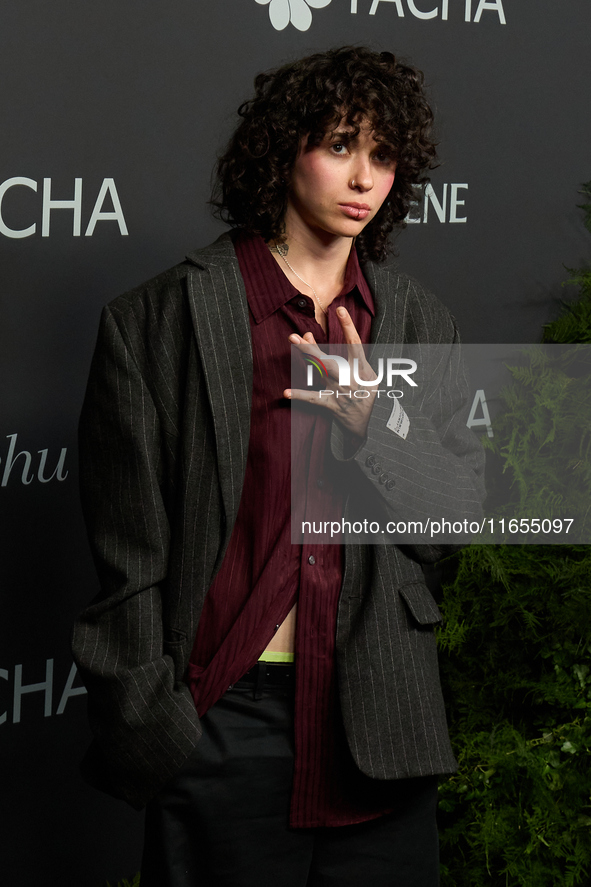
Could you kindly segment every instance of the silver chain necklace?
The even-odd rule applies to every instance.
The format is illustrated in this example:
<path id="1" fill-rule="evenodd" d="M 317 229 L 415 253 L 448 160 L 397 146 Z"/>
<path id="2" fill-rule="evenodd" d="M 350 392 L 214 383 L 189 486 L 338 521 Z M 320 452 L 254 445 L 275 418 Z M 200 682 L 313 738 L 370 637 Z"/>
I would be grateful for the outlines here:
<path id="1" fill-rule="evenodd" d="M 327 312 L 324 308 L 315 290 L 310 283 L 306 282 L 295 270 L 288 261 L 286 257 L 288 250 L 288 245 L 282 243 L 268 248 L 272 252 L 276 252 L 295 276 L 306 286 L 311 290 L 322 312 L 327 316 Z"/>

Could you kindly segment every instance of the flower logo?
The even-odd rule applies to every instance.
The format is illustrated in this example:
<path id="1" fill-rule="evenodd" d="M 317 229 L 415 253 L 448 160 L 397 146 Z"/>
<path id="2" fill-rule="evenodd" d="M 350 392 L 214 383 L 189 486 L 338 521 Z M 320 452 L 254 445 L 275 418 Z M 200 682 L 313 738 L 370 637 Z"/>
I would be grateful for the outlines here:
<path id="1" fill-rule="evenodd" d="M 294 27 L 301 31 L 305 31 L 310 28 L 312 21 L 312 14 L 310 8 L 318 9 L 323 8 L 330 4 L 331 0 L 255 0 L 261 5 L 269 4 L 269 15 L 272 26 L 277 30 L 284 30 L 290 22 Z"/>

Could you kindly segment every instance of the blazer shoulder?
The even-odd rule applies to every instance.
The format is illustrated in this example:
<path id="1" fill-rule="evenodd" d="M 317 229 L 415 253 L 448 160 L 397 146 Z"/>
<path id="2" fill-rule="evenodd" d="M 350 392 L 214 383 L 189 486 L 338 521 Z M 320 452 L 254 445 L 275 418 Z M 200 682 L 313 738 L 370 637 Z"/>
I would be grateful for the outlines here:
<path id="1" fill-rule="evenodd" d="M 428 315 L 431 321 L 444 328 L 456 328 L 455 320 L 448 309 L 436 295 L 415 278 L 405 273 L 400 272 L 397 276 L 397 287 L 399 292 L 405 292 L 409 307 L 413 314 Z"/>
<path id="2" fill-rule="evenodd" d="M 427 342 L 449 342 L 456 341 L 458 337 L 457 325 L 454 317 L 440 299 L 415 278 L 401 271 L 395 261 L 382 264 L 367 262 L 363 269 L 370 287 L 389 311 L 393 311 L 398 321 L 405 329 L 412 328 L 418 341 Z"/>
<path id="3" fill-rule="evenodd" d="M 189 275 L 202 273 L 211 266 L 230 263 L 237 261 L 231 239 L 228 233 L 224 233 L 218 239 L 208 246 L 189 252 L 184 260 L 154 277 L 125 292 L 108 303 L 107 307 L 112 313 L 123 317 L 145 311 L 148 307 L 152 309 L 158 308 L 163 309 L 183 298 L 186 292 L 186 280 Z"/>

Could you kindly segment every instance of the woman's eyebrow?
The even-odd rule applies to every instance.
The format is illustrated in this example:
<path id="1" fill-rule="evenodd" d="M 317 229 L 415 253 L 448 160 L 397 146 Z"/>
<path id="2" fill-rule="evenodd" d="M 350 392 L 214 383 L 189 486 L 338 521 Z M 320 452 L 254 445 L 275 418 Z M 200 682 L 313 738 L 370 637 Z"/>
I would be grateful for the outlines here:
<path id="1" fill-rule="evenodd" d="M 333 131 L 327 134 L 330 139 L 347 142 L 353 140 L 357 137 L 357 133 L 353 131 L 347 130 L 339 130 Z"/>

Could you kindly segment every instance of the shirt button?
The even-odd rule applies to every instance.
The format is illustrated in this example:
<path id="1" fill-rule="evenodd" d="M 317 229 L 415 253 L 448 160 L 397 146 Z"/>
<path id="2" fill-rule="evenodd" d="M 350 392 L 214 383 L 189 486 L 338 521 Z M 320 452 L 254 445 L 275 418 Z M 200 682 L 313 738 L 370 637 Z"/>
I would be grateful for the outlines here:
<path id="1" fill-rule="evenodd" d="M 368 467 L 372 467 L 375 463 L 377 458 L 373 455 L 369 455 L 366 460 L 366 464 Z"/>
<path id="2" fill-rule="evenodd" d="M 390 492 L 394 488 L 396 484 L 395 480 L 392 479 L 387 481 L 386 485 L 386 489 Z"/>
<path id="3" fill-rule="evenodd" d="M 304 298 L 299 298 L 297 301 L 298 306 L 303 309 L 304 308 L 306 308 L 308 304 L 306 299 Z"/>
<path id="4" fill-rule="evenodd" d="M 322 478 L 318 478 L 316 482 L 318 488 L 322 489 L 324 485 L 324 481 Z"/>
<path id="5" fill-rule="evenodd" d="M 378 475 L 380 474 L 382 470 L 382 466 L 378 463 L 377 463 L 372 466 L 371 470 L 374 475 Z"/>
<path id="6" fill-rule="evenodd" d="M 308 558 L 308 563 L 311 565 L 315 565 L 316 561 L 315 557 L 312 555 L 311 554 Z"/>
<path id="7" fill-rule="evenodd" d="M 381 485 L 386 484 L 387 480 L 389 479 L 389 477 L 387 473 L 383 473 L 379 476 L 378 480 Z"/>

